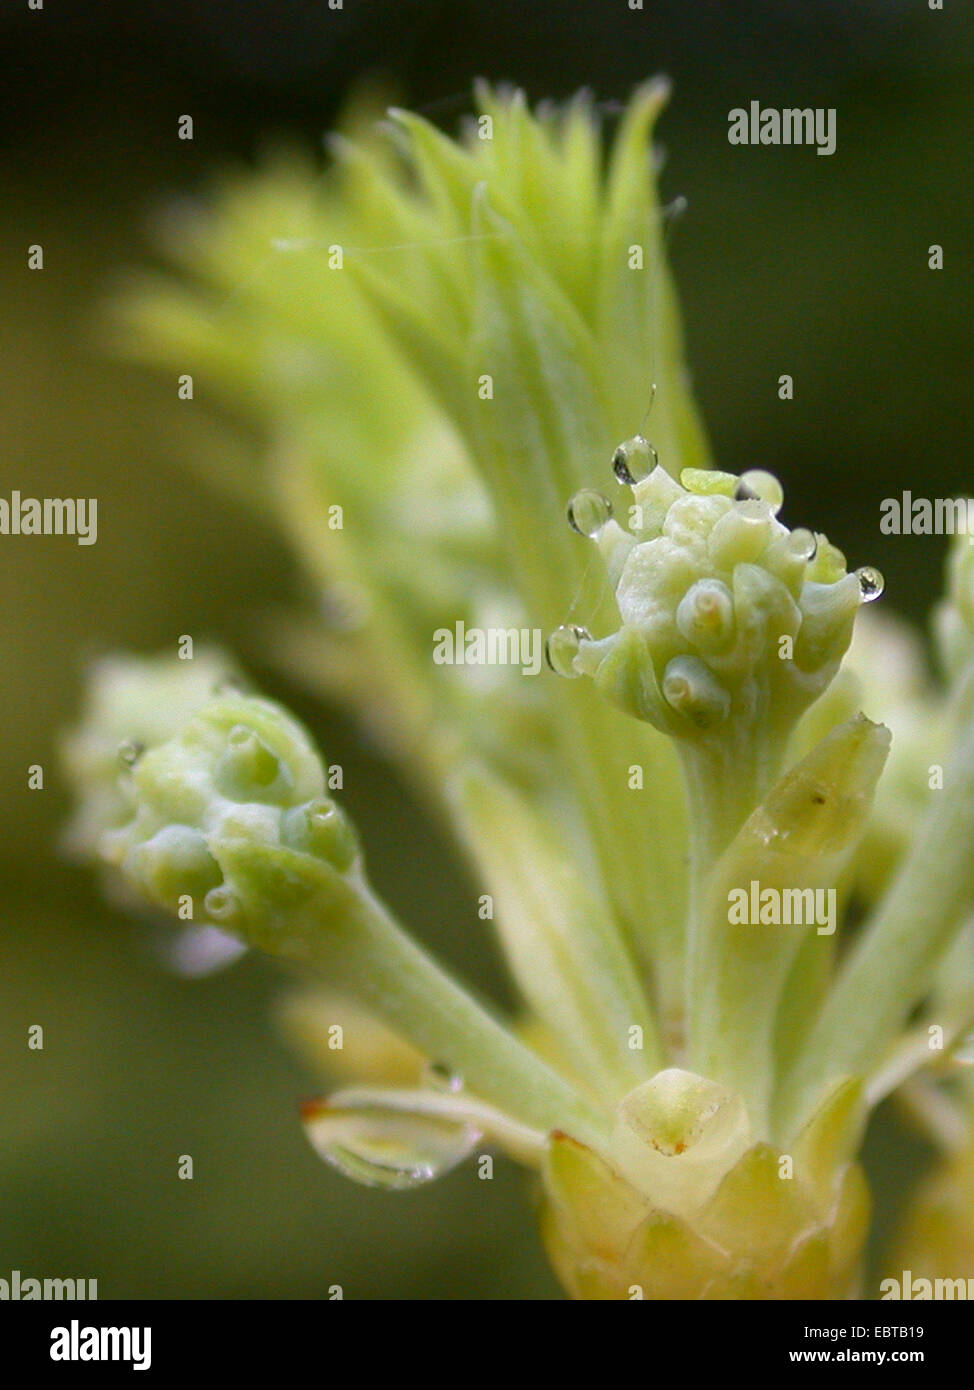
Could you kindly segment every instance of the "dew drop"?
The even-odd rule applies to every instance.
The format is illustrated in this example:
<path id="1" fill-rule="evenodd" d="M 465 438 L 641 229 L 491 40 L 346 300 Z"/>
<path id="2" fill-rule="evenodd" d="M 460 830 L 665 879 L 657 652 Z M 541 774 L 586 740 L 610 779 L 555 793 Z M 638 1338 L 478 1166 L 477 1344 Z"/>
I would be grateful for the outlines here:
<path id="1" fill-rule="evenodd" d="M 773 514 L 777 514 L 783 504 L 784 498 L 783 490 L 779 481 L 774 475 L 764 470 L 754 469 L 741 474 L 734 495 L 737 501 L 758 499 L 768 504 Z"/>
<path id="2" fill-rule="evenodd" d="M 548 637 L 545 644 L 545 656 L 550 669 L 556 674 L 568 678 L 574 678 L 582 674 L 574 669 L 573 662 L 583 641 L 590 641 L 591 637 L 587 630 L 577 626 L 563 625 L 552 632 Z"/>
<path id="3" fill-rule="evenodd" d="M 568 504 L 567 513 L 569 524 L 579 534 L 589 538 L 595 538 L 612 516 L 612 506 L 610 500 L 601 493 L 592 489 L 582 489 L 573 496 Z"/>
<path id="4" fill-rule="evenodd" d="M 120 744 L 117 751 L 118 760 L 125 768 L 131 768 L 136 764 L 145 751 L 145 744 L 138 740 L 128 739 Z"/>
<path id="5" fill-rule="evenodd" d="M 879 570 L 871 566 L 864 566 L 855 571 L 860 587 L 861 596 L 864 603 L 872 602 L 880 597 L 884 591 L 885 583 L 883 576 Z"/>
<path id="6" fill-rule="evenodd" d="M 658 464 L 658 455 L 654 447 L 641 435 L 637 435 L 618 446 L 613 455 L 612 462 L 613 472 L 620 483 L 630 486 L 634 486 L 648 476 Z"/>
<path id="7" fill-rule="evenodd" d="M 472 1152 L 483 1136 L 470 1124 L 400 1110 L 365 1096 L 345 1105 L 314 1101 L 301 1108 L 306 1135 L 319 1156 L 348 1177 L 370 1186 L 392 1190 L 413 1188 L 451 1170 Z"/>

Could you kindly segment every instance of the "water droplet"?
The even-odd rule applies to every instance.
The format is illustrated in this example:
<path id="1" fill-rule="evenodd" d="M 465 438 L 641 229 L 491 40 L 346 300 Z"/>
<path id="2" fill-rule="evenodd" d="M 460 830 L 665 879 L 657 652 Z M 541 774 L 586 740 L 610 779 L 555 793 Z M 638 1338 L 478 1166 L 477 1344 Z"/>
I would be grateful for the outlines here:
<path id="1" fill-rule="evenodd" d="M 146 750 L 145 744 L 140 741 L 132 739 L 127 739 L 120 744 L 117 751 L 118 760 L 124 767 L 129 768 L 133 767 Z"/>
<path id="2" fill-rule="evenodd" d="M 568 504 L 567 513 L 569 524 L 579 534 L 589 538 L 595 538 L 612 516 L 612 506 L 610 500 L 601 493 L 592 489 L 582 489 L 573 496 Z"/>
<path id="3" fill-rule="evenodd" d="M 879 570 L 871 566 L 864 566 L 855 571 L 860 587 L 861 596 L 864 603 L 872 602 L 880 597 L 884 591 L 885 583 L 883 576 Z"/>
<path id="4" fill-rule="evenodd" d="M 649 475 L 658 464 L 658 456 L 654 447 L 641 435 L 637 435 L 620 444 L 613 455 L 612 462 L 613 472 L 620 483 L 633 486 Z"/>
<path id="5" fill-rule="evenodd" d="M 797 558 L 811 562 L 817 554 L 818 544 L 814 533 L 805 528 L 797 528 L 789 534 L 787 541 L 787 549 Z"/>
<path id="6" fill-rule="evenodd" d="M 373 1098 L 366 1093 L 340 1092 L 331 1101 L 312 1103 L 301 1108 L 306 1135 L 319 1156 L 346 1176 L 365 1184 L 390 1190 L 414 1188 L 452 1169 L 472 1152 L 482 1135 L 473 1126 L 450 1117 L 409 1112 L 380 1097 Z"/>
<path id="7" fill-rule="evenodd" d="M 548 665 L 555 674 L 568 678 L 574 678 L 582 674 L 574 669 L 573 662 L 583 641 L 591 641 L 591 637 L 587 630 L 577 626 L 563 625 L 555 630 L 548 636 L 545 646 L 545 654 Z"/>
<path id="8" fill-rule="evenodd" d="M 769 506 L 773 514 L 777 514 L 783 504 L 784 496 L 780 482 L 774 475 L 764 470 L 755 469 L 747 471 L 740 476 L 734 496 L 737 501 L 759 499 Z"/>
<path id="9" fill-rule="evenodd" d="M 456 1093 L 462 1090 L 464 1082 L 462 1076 L 449 1068 L 446 1064 L 438 1062 L 427 1063 L 423 1071 L 423 1081 L 430 1088 L 449 1093 Z"/>

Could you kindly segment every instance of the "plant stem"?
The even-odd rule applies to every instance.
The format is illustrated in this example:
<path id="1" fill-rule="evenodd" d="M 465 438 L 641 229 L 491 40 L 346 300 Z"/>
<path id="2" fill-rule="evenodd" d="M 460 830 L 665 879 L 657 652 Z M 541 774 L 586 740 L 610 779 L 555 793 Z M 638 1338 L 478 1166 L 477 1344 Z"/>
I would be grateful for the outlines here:
<path id="1" fill-rule="evenodd" d="M 784 1118 L 790 1126 L 801 1122 L 825 1087 L 843 1075 L 864 1075 L 880 1062 L 893 1036 L 929 988 L 938 963 L 963 923 L 974 893 L 974 718 L 963 721 L 948 765 L 946 787 L 935 793 L 912 847 L 887 894 L 865 926 L 842 966 L 782 1093 Z M 974 686 L 974 671 L 969 671 L 957 704 L 960 710 L 969 710 Z"/>

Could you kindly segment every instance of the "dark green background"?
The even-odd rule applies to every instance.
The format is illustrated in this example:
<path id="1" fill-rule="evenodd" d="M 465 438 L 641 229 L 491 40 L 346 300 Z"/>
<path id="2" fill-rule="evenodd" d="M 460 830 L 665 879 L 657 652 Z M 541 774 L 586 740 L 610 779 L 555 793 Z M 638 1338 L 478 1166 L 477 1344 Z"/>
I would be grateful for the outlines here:
<path id="1" fill-rule="evenodd" d="M 207 174 L 281 133 L 315 143 L 357 78 L 378 72 L 449 128 L 474 75 L 522 82 L 533 97 L 566 95 L 582 84 L 610 103 L 657 70 L 675 79 L 674 101 L 660 128 L 668 154 L 663 193 L 690 199 L 672 238 L 695 379 L 721 467 L 772 467 L 787 487 L 789 520 L 824 526 L 854 564 L 877 562 L 888 578 L 887 604 L 920 620 L 938 591 L 942 540 L 879 537 L 879 501 L 906 488 L 931 497 L 971 488 L 972 25 L 961 0 L 866 3 L 655 3 L 630 13 L 624 0 L 583 3 L 346 3 L 340 15 L 304 0 L 48 4 L 42 13 L 3 0 L 0 37 L 14 75 L 0 93 L 0 341 L 2 349 L 0 492 L 99 497 L 99 540 L 86 549 L 65 538 L 0 538 L 0 785 L 3 789 L 0 934 L 0 1272 L 98 1278 L 102 1296 L 323 1296 L 337 1282 L 349 1297 L 542 1297 L 556 1292 L 536 1245 L 524 1181 L 506 1162 L 486 1184 L 470 1165 L 419 1193 L 382 1195 L 349 1186 L 317 1162 L 296 1125 L 295 1100 L 316 1087 L 277 1038 L 269 1016 L 282 976 L 258 959 L 208 982 L 178 982 L 156 968 L 142 931 L 103 906 L 90 877 L 59 861 L 54 844 L 67 807 L 52 751 L 57 732 L 74 718 L 86 657 L 117 646 L 152 652 L 187 632 L 236 646 L 259 681 L 296 704 L 346 771 L 346 800 L 363 830 L 375 879 L 406 920 L 483 985 L 504 990 L 495 955 L 465 922 L 471 888 L 401 787 L 338 715 L 326 717 L 266 668 L 251 635 L 251 613 L 301 594 L 301 581 L 276 538 L 198 482 L 185 464 L 202 446 L 249 448 L 246 435 L 198 396 L 189 417 L 167 383 L 105 357 L 96 345 L 96 316 L 120 269 L 146 260 L 149 218 L 168 198 L 205 189 Z M 808 149 L 735 149 L 726 143 L 727 110 L 755 99 L 772 106 L 836 106 L 838 153 L 825 159 Z M 922 1153 L 880 1124 L 869 1144 L 883 1226 Z M 44 244 L 44 273 L 26 271 L 26 245 Z M 195 142 L 176 140 L 176 117 L 194 114 Z M 46 789 L 26 791 L 26 767 L 44 764 Z M 45 1051 L 27 1052 L 26 1028 L 45 1025 Z M 795 376 L 796 400 L 777 400 L 779 373 Z M 176 1181 L 180 1153 L 194 1155 L 195 1181 Z M 945 271 L 927 270 L 927 246 L 945 246 Z"/>

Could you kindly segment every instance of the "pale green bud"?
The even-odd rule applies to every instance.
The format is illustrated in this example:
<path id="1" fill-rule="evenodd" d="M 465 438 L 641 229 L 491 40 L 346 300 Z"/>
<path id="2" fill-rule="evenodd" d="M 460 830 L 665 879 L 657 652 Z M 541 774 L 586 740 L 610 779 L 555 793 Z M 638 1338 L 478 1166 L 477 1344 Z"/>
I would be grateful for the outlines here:
<path id="1" fill-rule="evenodd" d="M 182 895 L 190 895 L 198 906 L 194 918 L 242 932 L 302 893 L 321 888 L 322 870 L 342 875 L 354 870 L 358 859 L 357 838 L 343 813 L 325 794 L 325 773 L 318 755 L 302 727 L 280 707 L 267 700 L 236 694 L 215 697 L 192 715 L 176 737 L 145 752 L 130 769 L 128 795 L 133 811 L 128 825 L 103 836 L 102 853 L 142 895 L 171 910 Z M 301 859 L 313 860 L 318 869 L 302 869 Z"/>
<path id="2" fill-rule="evenodd" d="M 208 849 L 206 839 L 200 832 L 185 825 L 170 825 L 162 828 L 147 840 L 127 850 L 122 849 L 122 860 L 127 876 L 143 895 L 172 911 L 176 910 L 181 895 L 187 894 L 200 901 L 223 881 L 220 868 Z M 109 854 L 114 854 L 125 842 L 120 838 L 108 840 Z"/>
<path id="3" fill-rule="evenodd" d="M 728 1088 L 675 1067 L 660 1073 L 621 1101 L 611 1142 L 599 1152 L 560 1132 L 552 1135 L 542 1173 L 546 1198 L 541 1224 L 550 1258 L 564 1285 L 576 1299 L 824 1299 L 852 1297 L 868 1220 L 869 1198 L 861 1172 L 852 1159 L 861 1128 L 862 1108 L 857 1087 L 850 1083 L 838 1086 L 786 1152 L 754 1138 L 741 1098 Z"/>
<path id="4" fill-rule="evenodd" d="M 622 528 L 614 523 L 611 547 L 601 541 L 623 626 L 614 639 L 582 641 L 573 671 L 590 671 L 613 702 L 681 739 L 694 740 L 729 723 L 738 739 L 763 727 L 778 745 L 803 711 L 829 684 L 849 643 L 855 614 L 881 587 L 881 578 L 871 569 L 848 575 L 840 552 L 805 528 L 791 531 L 776 518 L 783 499 L 780 485 L 772 475 L 756 469 L 740 478 L 686 468 L 679 484 L 659 465 L 642 477 L 636 476 L 634 460 L 645 457 L 637 441 L 628 441 L 617 455 L 616 470 L 633 476 L 632 548 L 624 550 Z M 645 659 L 652 669 L 637 680 L 633 663 Z"/>
<path id="5" fill-rule="evenodd" d="M 95 663 L 88 682 L 85 716 L 80 726 L 62 741 L 61 757 L 77 797 L 77 807 L 65 837 L 69 850 L 80 856 L 94 856 L 105 831 L 122 824 L 130 817 L 129 770 L 145 752 L 172 737 L 188 717 L 211 699 L 215 691 L 238 679 L 236 666 L 219 651 L 197 649 L 192 658 L 184 660 L 172 655 L 147 658 L 114 655 Z"/>

